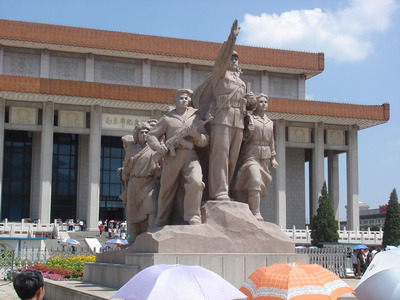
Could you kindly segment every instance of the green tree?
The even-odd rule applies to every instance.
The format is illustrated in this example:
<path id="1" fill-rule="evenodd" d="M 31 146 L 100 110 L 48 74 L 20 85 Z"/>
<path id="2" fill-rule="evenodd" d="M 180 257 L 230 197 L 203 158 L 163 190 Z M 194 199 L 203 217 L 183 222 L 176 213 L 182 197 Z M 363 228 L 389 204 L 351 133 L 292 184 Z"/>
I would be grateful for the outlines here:
<path id="1" fill-rule="evenodd" d="M 390 198 L 388 204 L 385 221 L 384 228 L 382 246 L 385 247 L 389 245 L 397 246 L 400 245 L 400 209 L 396 189 L 393 189 L 392 193 L 390 194 Z"/>
<path id="2" fill-rule="evenodd" d="M 339 237 L 338 230 L 338 222 L 339 221 L 335 220 L 334 213 L 330 200 L 327 189 L 326 182 L 324 182 L 321 192 L 321 196 L 319 197 L 317 213 L 316 215 L 312 216 L 311 231 L 312 245 L 316 246 L 320 246 L 318 242 L 338 242 Z"/>

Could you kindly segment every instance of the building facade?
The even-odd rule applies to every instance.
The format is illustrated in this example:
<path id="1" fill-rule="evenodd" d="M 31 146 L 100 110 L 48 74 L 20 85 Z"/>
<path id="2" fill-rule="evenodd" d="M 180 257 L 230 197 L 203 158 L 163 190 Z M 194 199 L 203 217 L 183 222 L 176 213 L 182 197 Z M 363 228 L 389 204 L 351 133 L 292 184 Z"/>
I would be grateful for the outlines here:
<path id="1" fill-rule="evenodd" d="M 0 149 L 1 219 L 18 220 L 22 218 L 40 219 L 42 223 L 49 223 L 56 218 L 86 219 L 89 229 L 95 229 L 99 219 L 123 218 L 122 202 L 118 199 L 120 187 L 116 169 L 121 166 L 124 155 L 121 139 L 123 135 L 130 134 L 138 122 L 161 117 L 173 103 L 172 92 L 179 88 L 196 88 L 210 73 L 221 44 L 207 42 L 14 21 L 0 20 L 0 137 L 2 141 Z M 274 121 L 278 169 L 272 171 L 273 182 L 268 188 L 270 193 L 261 203 L 261 212 L 265 220 L 289 228 L 305 228 L 305 207 L 308 200 L 311 215 L 316 212 L 320 192 L 324 179 L 324 159 L 328 160 L 328 187 L 336 216 L 339 221 L 339 155 L 346 155 L 347 189 L 347 211 L 348 230 L 353 230 L 359 227 L 358 190 L 358 154 L 357 135 L 359 130 L 387 122 L 389 118 L 389 104 L 368 106 L 305 100 L 306 80 L 324 71 L 324 54 L 311 53 L 242 46 L 236 46 L 244 81 L 250 83 L 254 94 L 262 92 L 270 96 L 268 116 Z M 305 199 L 306 168 L 309 168 L 309 199 Z"/>

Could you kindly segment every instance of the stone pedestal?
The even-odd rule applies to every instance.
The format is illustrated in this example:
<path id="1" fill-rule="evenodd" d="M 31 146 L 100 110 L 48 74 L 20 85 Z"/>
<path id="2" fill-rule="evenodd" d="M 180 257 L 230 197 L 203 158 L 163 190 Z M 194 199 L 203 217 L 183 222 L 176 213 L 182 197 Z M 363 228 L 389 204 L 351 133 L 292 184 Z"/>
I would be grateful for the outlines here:
<path id="1" fill-rule="evenodd" d="M 84 281 L 108 286 L 114 288 L 120 288 L 140 271 L 150 266 L 158 264 L 172 264 L 195 265 L 202 266 L 216 273 L 238 288 L 244 283 L 247 278 L 256 270 L 261 267 L 269 266 L 275 263 L 279 263 L 283 264 L 296 262 L 303 263 L 309 263 L 308 254 L 283 253 L 182 253 L 127 253 L 124 257 L 124 263 L 106 263 L 102 262 L 90 263 L 85 263 L 84 270 Z M 121 251 L 112 251 L 115 252 L 123 252 Z"/>
<path id="2" fill-rule="evenodd" d="M 202 208 L 202 225 L 191 225 L 165 226 L 162 228 L 156 228 L 138 236 L 132 247 L 132 251 L 136 253 L 150 252 L 155 253 L 294 253 L 295 249 L 294 243 L 277 225 L 270 223 L 257 221 L 249 209 L 248 204 L 232 201 L 207 201 Z"/>
<path id="3" fill-rule="evenodd" d="M 256 221 L 247 204 L 233 201 L 207 201 L 202 208 L 202 225 L 178 225 L 155 228 L 138 236 L 133 245 L 122 250 L 112 251 L 96 255 L 96 263 L 85 263 L 84 281 L 105 285 L 116 288 L 120 287 L 141 270 L 155 264 L 175 264 L 200 265 L 220 275 L 237 287 L 241 286 L 248 276 L 258 268 L 276 263 L 286 263 L 295 262 L 308 263 L 308 255 L 295 255 L 295 244 L 276 224 Z M 105 276 L 103 274 L 117 274 L 114 276 Z"/>

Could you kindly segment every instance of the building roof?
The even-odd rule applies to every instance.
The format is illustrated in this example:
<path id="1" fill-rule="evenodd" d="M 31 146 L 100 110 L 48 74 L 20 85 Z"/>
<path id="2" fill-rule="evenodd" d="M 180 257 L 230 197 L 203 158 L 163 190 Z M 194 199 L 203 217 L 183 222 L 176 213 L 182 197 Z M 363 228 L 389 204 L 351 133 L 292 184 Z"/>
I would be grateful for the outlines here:
<path id="1" fill-rule="evenodd" d="M 0 97 L 7 99 L 14 99 L 12 93 L 18 93 L 18 100 L 38 100 L 37 95 L 43 95 L 47 97 L 40 97 L 40 101 L 52 101 L 62 103 L 77 103 L 90 105 L 100 101 L 103 106 L 118 107 L 142 108 L 149 105 L 154 109 L 166 110 L 173 102 L 172 90 L 168 89 L 121 85 L 90 82 L 29 77 L 5 75 L 0 75 Z M 313 122 L 322 122 L 330 124 L 357 125 L 362 129 L 384 123 L 389 120 L 390 112 L 390 104 L 376 105 L 362 105 L 291 99 L 269 98 L 268 113 L 271 119 L 282 119 L 294 121 Z"/>
<path id="2" fill-rule="evenodd" d="M 137 34 L 93 29 L 25 22 L 5 20 L 0 20 L 0 44 L 8 46 L 22 46 L 27 43 L 32 47 L 42 49 L 49 49 L 61 51 L 65 50 L 103 55 L 121 56 L 163 60 L 168 61 L 171 57 L 176 62 L 185 62 L 212 66 L 221 47 L 219 43 Z M 245 46 L 237 45 L 235 49 L 240 55 L 240 63 L 243 68 L 256 70 L 300 74 L 305 74 L 307 79 L 320 73 L 324 70 L 324 54 Z"/>

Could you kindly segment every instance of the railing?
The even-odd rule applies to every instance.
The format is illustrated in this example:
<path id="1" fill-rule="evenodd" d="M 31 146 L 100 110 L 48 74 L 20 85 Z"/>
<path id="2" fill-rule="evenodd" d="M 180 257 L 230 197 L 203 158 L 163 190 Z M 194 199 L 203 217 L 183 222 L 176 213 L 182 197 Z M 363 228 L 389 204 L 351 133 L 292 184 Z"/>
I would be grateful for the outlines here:
<path id="1" fill-rule="evenodd" d="M 318 264 L 334 273 L 338 276 L 342 278 L 347 277 L 347 275 L 352 274 L 351 253 L 351 249 L 341 248 L 329 248 L 307 249 L 297 248 L 296 251 L 297 254 L 308 254 L 311 264 Z"/>
<path id="2" fill-rule="evenodd" d="M 352 243 L 356 244 L 377 245 L 382 245 L 383 232 L 382 230 L 378 231 L 370 231 L 368 227 L 368 231 L 363 231 L 355 230 L 357 231 L 340 230 L 338 231 L 339 235 L 338 243 Z M 311 244 L 311 230 L 306 225 L 306 229 L 296 229 L 294 225 L 292 229 L 281 229 L 297 244 Z"/>
<path id="3" fill-rule="evenodd" d="M 28 267 L 37 263 L 45 263 L 50 256 L 60 256 L 89 255 L 94 254 L 90 251 L 84 250 L 74 252 L 69 249 L 58 248 L 52 249 L 36 250 L 32 249 L 12 250 L 0 250 L 0 275 L 2 279 L 10 272 L 20 269 L 22 267 Z M 310 259 L 310 263 L 320 265 L 336 274 L 338 276 L 342 278 L 346 277 L 352 269 L 351 258 L 351 249 L 337 248 L 322 248 L 318 249 L 296 249 L 296 253 L 301 254 L 307 254 Z"/>
<path id="4" fill-rule="evenodd" d="M 50 224 L 41 224 L 40 220 L 36 223 L 28 223 L 23 220 L 20 222 L 7 222 L 7 220 L 0 224 L 0 236 L 4 237 L 29 238 L 39 237 L 56 238 L 58 233 L 57 226 L 54 226 L 54 223 Z"/>
<path id="5" fill-rule="evenodd" d="M 68 257 L 66 256 L 89 255 L 94 255 L 90 250 L 79 248 L 75 251 L 68 249 L 56 247 L 56 248 L 45 249 L 43 250 L 31 249 L 27 248 L 19 250 L 0 250 L 0 278 L 4 278 L 8 273 L 19 269 L 23 267 L 28 267 L 35 264 L 42 263 L 46 262 L 50 256 L 61 256 Z"/>
<path id="6" fill-rule="evenodd" d="M 38 223 L 25 223 L 22 219 L 22 223 L 10 223 L 8 222 L 0 223 L 0 236 L 5 237 L 20 237 L 24 238 L 31 237 L 38 237 L 57 238 L 59 235 L 59 231 L 65 231 L 68 229 L 68 225 L 55 223 L 49 224 L 40 224 L 40 219 Z M 353 243 L 358 244 L 360 243 L 370 245 L 382 245 L 383 232 L 382 230 L 378 231 L 358 231 L 360 230 L 351 231 L 345 230 L 338 230 L 339 236 L 339 243 Z M 311 231 L 307 225 L 305 229 L 296 229 L 294 225 L 292 229 L 281 229 L 297 244 L 311 244 Z M 80 226 L 76 225 L 74 227 L 75 231 L 80 231 Z"/>

